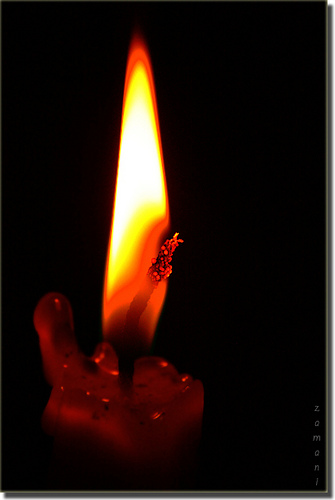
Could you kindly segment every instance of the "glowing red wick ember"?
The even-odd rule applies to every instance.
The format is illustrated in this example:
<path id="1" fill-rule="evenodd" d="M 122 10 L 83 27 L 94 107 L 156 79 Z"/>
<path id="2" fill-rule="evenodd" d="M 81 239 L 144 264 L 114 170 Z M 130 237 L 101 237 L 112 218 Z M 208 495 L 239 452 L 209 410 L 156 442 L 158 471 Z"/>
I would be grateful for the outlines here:
<path id="1" fill-rule="evenodd" d="M 149 269 L 148 274 L 151 278 L 153 282 L 155 287 L 157 287 L 159 282 L 164 279 L 168 278 L 172 272 L 172 266 L 170 263 L 172 260 L 172 255 L 175 249 L 183 240 L 177 238 L 180 233 L 176 233 L 171 240 L 166 240 L 165 244 L 161 248 L 157 258 L 154 258 L 151 260 L 152 264 Z"/>

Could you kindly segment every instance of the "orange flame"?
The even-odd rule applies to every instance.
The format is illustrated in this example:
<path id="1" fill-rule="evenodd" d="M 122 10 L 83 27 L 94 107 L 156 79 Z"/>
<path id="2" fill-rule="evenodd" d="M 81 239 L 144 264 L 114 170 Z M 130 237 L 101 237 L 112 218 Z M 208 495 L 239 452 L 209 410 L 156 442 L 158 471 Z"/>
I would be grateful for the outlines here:
<path id="1" fill-rule="evenodd" d="M 150 60 L 146 46 L 139 36 L 135 35 L 130 46 L 125 81 L 117 181 L 115 194 L 113 218 L 106 265 L 103 299 L 103 326 L 104 338 L 112 343 L 121 334 L 127 311 L 131 302 L 143 285 L 152 258 L 156 256 L 169 227 L 169 209 L 154 83 Z M 168 283 L 164 280 L 152 295 L 146 308 L 140 319 L 139 332 L 146 346 L 150 346 L 163 304 Z"/>

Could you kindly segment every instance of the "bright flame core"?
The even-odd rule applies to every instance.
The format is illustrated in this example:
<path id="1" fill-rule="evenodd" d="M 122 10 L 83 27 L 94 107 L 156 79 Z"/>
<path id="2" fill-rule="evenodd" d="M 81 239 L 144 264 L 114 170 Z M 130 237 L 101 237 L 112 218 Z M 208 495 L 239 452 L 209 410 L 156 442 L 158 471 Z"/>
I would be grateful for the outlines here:
<path id="1" fill-rule="evenodd" d="M 155 257 L 169 228 L 169 210 L 154 84 L 149 56 L 145 44 L 139 37 L 135 35 L 130 47 L 127 65 L 124 93 L 119 157 L 113 216 L 106 266 L 103 300 L 103 330 L 105 339 L 113 342 L 113 338 L 119 336 L 123 328 L 127 311 L 131 302 L 142 286 L 151 263 L 151 259 Z M 166 279 L 152 295 L 146 309 L 140 319 L 139 334 L 144 337 L 144 342 L 150 346 L 163 304 L 166 292 Z"/>

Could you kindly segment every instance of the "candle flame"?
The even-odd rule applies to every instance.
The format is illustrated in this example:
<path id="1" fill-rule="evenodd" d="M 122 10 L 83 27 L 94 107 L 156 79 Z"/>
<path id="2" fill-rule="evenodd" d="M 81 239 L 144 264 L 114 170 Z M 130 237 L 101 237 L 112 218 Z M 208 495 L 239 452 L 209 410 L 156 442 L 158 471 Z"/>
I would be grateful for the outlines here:
<path id="1" fill-rule="evenodd" d="M 103 326 L 104 338 L 113 343 L 114 338 L 121 336 L 125 321 L 126 314 L 130 304 L 143 285 L 153 257 L 157 255 L 163 239 L 169 228 L 169 209 L 154 83 L 150 60 L 146 46 L 139 36 L 135 35 L 130 46 L 125 81 L 118 167 L 113 216 L 106 266 L 103 299 Z M 139 333 L 143 338 L 144 343 L 148 348 L 152 340 L 166 293 L 167 283 L 165 279 L 152 295 L 145 310 L 140 318 Z"/>

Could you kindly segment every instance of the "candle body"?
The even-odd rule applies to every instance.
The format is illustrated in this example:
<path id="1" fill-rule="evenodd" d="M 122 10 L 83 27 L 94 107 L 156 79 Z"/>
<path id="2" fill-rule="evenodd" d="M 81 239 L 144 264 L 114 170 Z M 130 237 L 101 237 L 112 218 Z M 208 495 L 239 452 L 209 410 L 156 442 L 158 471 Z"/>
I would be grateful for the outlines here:
<path id="1" fill-rule="evenodd" d="M 98 346 L 93 357 L 89 359 L 74 349 L 69 355 L 68 348 L 63 356 L 58 350 L 58 373 L 52 381 L 53 387 L 50 399 L 44 413 L 42 421 L 45 431 L 54 436 L 54 450 L 50 474 L 50 487 L 67 490 L 179 490 L 192 488 L 196 463 L 196 453 L 201 434 L 203 406 L 203 387 L 201 382 L 187 375 L 180 375 L 173 366 L 162 358 L 147 357 L 136 360 L 132 389 L 125 390 L 120 387 L 118 375 L 118 361 L 112 348 L 107 342 Z M 49 296 L 49 337 L 56 338 L 53 334 L 56 314 L 52 310 L 54 297 Z M 59 336 L 62 326 L 58 324 L 57 329 Z M 65 338 L 70 332 L 63 332 Z"/>

